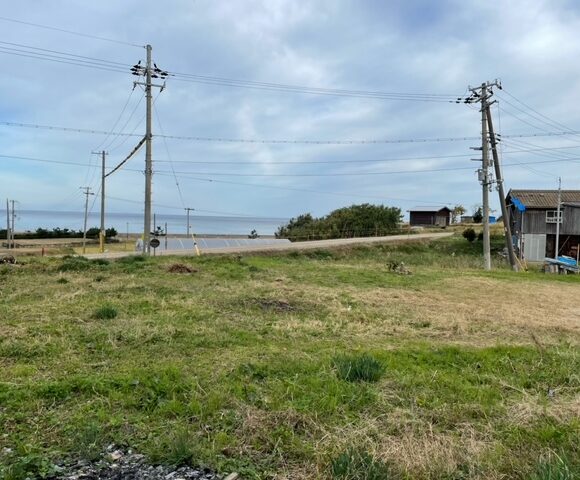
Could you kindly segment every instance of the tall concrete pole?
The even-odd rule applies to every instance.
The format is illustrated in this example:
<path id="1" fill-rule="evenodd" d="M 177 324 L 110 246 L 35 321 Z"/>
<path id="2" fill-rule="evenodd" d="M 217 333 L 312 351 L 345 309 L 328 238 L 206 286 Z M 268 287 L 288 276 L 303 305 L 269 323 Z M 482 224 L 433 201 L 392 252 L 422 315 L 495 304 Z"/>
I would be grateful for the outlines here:
<path id="1" fill-rule="evenodd" d="M 15 248 L 15 216 L 16 218 L 15 209 L 15 200 L 11 200 L 11 226 L 10 230 L 11 236 L 11 240 L 12 248 Z"/>
<path id="2" fill-rule="evenodd" d="M 90 187 L 82 187 L 80 188 L 84 190 L 84 195 L 86 196 L 85 203 L 84 215 L 83 234 L 82 253 L 85 254 L 86 252 L 86 238 L 87 228 L 88 210 L 88 206 L 89 196 L 94 194 L 90 192 Z"/>
<path id="3" fill-rule="evenodd" d="M 486 112 L 490 140 L 492 151 L 497 186 L 501 208 L 504 227 L 504 232 L 510 265 L 514 271 L 518 271 L 518 264 L 513 245 L 509 214 L 505 200 L 505 195 L 503 183 L 503 178 L 497 150 L 497 146 L 491 113 L 489 105 L 487 105 Z"/>
<path id="4" fill-rule="evenodd" d="M 482 183 L 483 233 L 483 246 L 484 270 L 491 270 L 490 236 L 489 221 L 489 165 L 488 142 L 487 115 L 486 117 L 487 103 L 487 84 L 482 82 L 481 89 L 482 137 L 482 161 L 483 179 Z"/>
<path id="5" fill-rule="evenodd" d="M 556 229 L 555 250 L 555 254 L 554 258 L 557 258 L 559 254 L 559 248 L 560 226 L 561 204 L 561 176 L 558 179 L 558 203 L 557 208 Z"/>
<path id="6" fill-rule="evenodd" d="M 106 153 L 104 150 L 101 152 L 102 158 L 102 167 L 101 190 L 100 229 L 99 239 L 100 249 L 101 254 L 104 252 L 105 238 L 106 237 L 105 232 L 106 232 L 105 227 L 105 171 Z"/>
<path id="7" fill-rule="evenodd" d="M 10 249 L 11 243 L 11 233 L 10 218 L 10 214 L 9 201 L 10 200 L 6 199 L 6 209 L 7 219 L 6 217 L 7 222 L 6 235 L 7 244 L 7 248 Z"/>
<path id="8" fill-rule="evenodd" d="M 152 186 L 152 88 L 151 84 L 152 60 L 152 47 L 148 44 L 146 47 L 147 52 L 146 75 L 146 147 L 145 170 L 145 194 L 144 217 L 143 252 L 147 256 L 150 252 L 149 246 L 151 227 L 151 208 Z"/>
<path id="9" fill-rule="evenodd" d="M 189 236 L 190 232 L 190 211 L 195 210 L 192 208 L 186 207 L 185 209 L 187 213 L 187 236 Z"/>

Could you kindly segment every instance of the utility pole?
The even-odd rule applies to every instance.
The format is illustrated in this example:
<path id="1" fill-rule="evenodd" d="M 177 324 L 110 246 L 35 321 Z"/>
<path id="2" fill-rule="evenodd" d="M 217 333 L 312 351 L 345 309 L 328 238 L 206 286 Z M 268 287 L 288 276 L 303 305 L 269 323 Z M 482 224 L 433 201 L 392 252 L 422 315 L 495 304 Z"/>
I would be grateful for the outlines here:
<path id="1" fill-rule="evenodd" d="M 187 236 L 191 235 L 190 234 L 190 211 L 196 210 L 195 209 L 187 207 L 185 209 L 187 213 Z"/>
<path id="2" fill-rule="evenodd" d="M 482 137 L 482 169 L 483 173 L 482 182 L 482 199 L 483 217 L 482 221 L 483 225 L 483 246 L 484 266 L 485 270 L 491 270 L 490 236 L 489 227 L 489 166 L 488 143 L 488 137 L 486 111 L 487 107 L 487 84 L 483 83 L 481 87 Z"/>
<path id="3" fill-rule="evenodd" d="M 481 129 L 482 143 L 481 147 L 482 153 L 482 167 L 479 171 L 479 179 L 482 185 L 482 201 L 483 217 L 482 221 L 483 227 L 483 246 L 484 268 L 491 271 L 490 235 L 489 220 L 489 193 L 492 182 L 489 172 L 489 153 L 487 111 L 489 98 L 493 95 L 492 86 L 502 87 L 496 79 L 494 82 L 484 82 L 478 87 L 469 87 L 470 96 L 463 100 L 463 103 L 481 103 L 481 115 L 482 131 Z M 462 99 L 458 98 L 457 103 L 460 103 Z"/>
<path id="4" fill-rule="evenodd" d="M 499 157 L 497 150 L 497 143 L 490 109 L 490 105 L 488 102 L 486 110 L 486 115 L 488 124 L 490 143 L 491 143 L 496 182 L 501 208 L 504 227 L 504 232 L 508 256 L 512 268 L 515 272 L 519 270 L 518 262 L 514 251 L 509 214 L 505 200 L 505 195 L 503 183 L 503 179 Z"/>
<path id="5" fill-rule="evenodd" d="M 15 200 L 11 200 L 11 208 L 12 206 L 11 215 L 11 226 L 10 230 L 11 236 L 11 241 L 12 247 L 14 250 L 15 246 L 15 216 L 16 218 L 15 209 Z"/>
<path id="6" fill-rule="evenodd" d="M 7 226 L 6 231 L 7 249 L 10 249 L 11 241 L 10 211 L 9 204 L 9 199 L 6 199 L 6 210 L 7 218 L 6 216 Z"/>
<path id="7" fill-rule="evenodd" d="M 98 152 L 91 152 L 94 154 L 100 154 L 102 162 L 101 189 L 101 197 L 100 220 L 99 245 L 99 249 L 101 253 L 104 253 L 105 238 L 106 238 L 105 231 L 106 233 L 105 224 L 105 182 L 106 176 L 105 172 L 106 162 L 106 158 L 107 152 L 103 150 L 104 151 Z"/>
<path id="8" fill-rule="evenodd" d="M 152 58 L 151 60 L 152 48 L 149 44 L 146 47 L 147 52 L 146 69 L 146 145 L 145 171 L 145 196 L 144 219 L 144 227 L 143 254 L 149 254 L 149 244 L 151 225 L 151 206 L 152 184 L 152 105 L 151 78 Z"/>
<path id="9" fill-rule="evenodd" d="M 561 204 L 561 176 L 558 179 L 558 201 L 557 208 L 556 229 L 555 250 L 555 254 L 554 258 L 557 259 L 559 252 L 559 248 L 560 226 Z"/>
<path id="10" fill-rule="evenodd" d="M 146 67 L 141 67 L 140 62 L 131 68 L 132 73 L 137 76 L 144 76 L 146 82 L 134 82 L 135 85 L 141 85 L 145 87 L 146 105 L 146 125 L 145 142 L 146 146 L 145 165 L 145 189 L 144 212 L 143 249 L 143 255 L 150 255 L 150 248 L 149 244 L 151 233 L 151 215 L 152 193 L 152 122 L 152 87 L 159 87 L 161 92 L 165 86 L 165 82 L 161 85 L 152 84 L 152 78 L 160 78 L 164 80 L 168 76 L 168 72 L 161 70 L 152 61 L 152 45 L 146 44 Z"/>
<path id="11" fill-rule="evenodd" d="M 80 187 L 83 191 L 83 193 L 86 197 L 85 202 L 84 216 L 83 237 L 82 250 L 83 256 L 86 252 L 86 236 L 87 228 L 88 208 L 88 204 L 89 196 L 95 194 L 90 191 L 90 187 Z"/>

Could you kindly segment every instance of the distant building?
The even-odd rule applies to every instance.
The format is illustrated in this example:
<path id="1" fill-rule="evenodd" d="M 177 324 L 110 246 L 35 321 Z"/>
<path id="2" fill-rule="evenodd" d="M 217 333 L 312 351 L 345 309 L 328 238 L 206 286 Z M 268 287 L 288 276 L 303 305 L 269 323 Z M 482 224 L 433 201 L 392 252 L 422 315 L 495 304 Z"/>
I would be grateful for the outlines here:
<path id="1" fill-rule="evenodd" d="M 558 190 L 519 190 L 511 189 L 508 194 L 506 200 L 510 215 L 511 228 L 514 244 L 518 249 L 521 257 L 531 261 L 540 261 L 547 257 L 554 258 L 556 254 L 556 229 L 558 222 L 560 225 L 558 255 L 567 255 L 576 258 L 580 244 L 580 190 L 561 190 L 560 216 L 558 219 Z"/>
<path id="2" fill-rule="evenodd" d="M 434 207 L 432 206 L 424 207 L 418 206 L 420 207 L 415 207 L 409 210 L 410 216 L 410 226 L 436 226 L 443 227 L 448 226 L 451 222 L 451 215 L 452 211 L 447 207 Z"/>
<path id="3" fill-rule="evenodd" d="M 474 219 L 473 215 L 462 215 L 460 219 L 460 222 L 463 223 L 474 223 Z"/>

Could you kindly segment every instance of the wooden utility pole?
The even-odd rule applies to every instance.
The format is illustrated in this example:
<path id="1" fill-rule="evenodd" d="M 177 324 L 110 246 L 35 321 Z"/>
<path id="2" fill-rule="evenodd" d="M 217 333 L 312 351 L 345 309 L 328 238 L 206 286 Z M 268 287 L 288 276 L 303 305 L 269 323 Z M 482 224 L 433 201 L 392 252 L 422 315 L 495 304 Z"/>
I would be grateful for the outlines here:
<path id="1" fill-rule="evenodd" d="M 86 252 L 86 236 L 87 230 L 88 208 L 88 203 L 89 197 L 90 195 L 94 195 L 94 193 L 90 192 L 90 187 L 79 187 L 83 190 L 83 194 L 86 196 L 85 200 L 84 219 L 83 230 L 83 234 L 82 253 L 85 254 Z"/>
<path id="2" fill-rule="evenodd" d="M 486 114 L 489 132 L 489 136 L 492 149 L 493 160 L 495 171 L 496 183 L 501 207 L 505 238 L 509 261 L 511 266 L 514 271 L 518 271 L 519 269 L 518 261 L 514 251 L 509 214 L 505 200 L 505 194 L 503 184 L 503 177 L 499 157 L 497 150 L 497 145 L 490 108 L 489 104 L 487 103 Z"/>

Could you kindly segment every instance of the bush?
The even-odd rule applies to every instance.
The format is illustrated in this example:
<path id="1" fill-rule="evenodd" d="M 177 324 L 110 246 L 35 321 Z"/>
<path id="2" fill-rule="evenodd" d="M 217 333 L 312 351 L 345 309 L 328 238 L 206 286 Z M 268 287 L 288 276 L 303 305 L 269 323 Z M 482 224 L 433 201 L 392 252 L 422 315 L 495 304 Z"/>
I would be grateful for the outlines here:
<path id="1" fill-rule="evenodd" d="M 476 235 L 477 236 L 475 231 L 473 228 L 469 228 L 465 230 L 464 230 L 462 234 L 462 236 L 470 242 L 472 242 L 476 239 Z"/>
<path id="2" fill-rule="evenodd" d="M 337 375 L 340 379 L 352 382 L 363 381 L 370 382 L 374 382 L 378 381 L 384 372 L 384 365 L 370 354 L 364 353 L 347 356 L 340 356 L 335 358 L 333 363 L 337 371 Z"/>
<path id="3" fill-rule="evenodd" d="M 479 234 L 477 236 L 478 241 L 482 241 L 483 239 L 483 232 L 479 232 Z"/>

